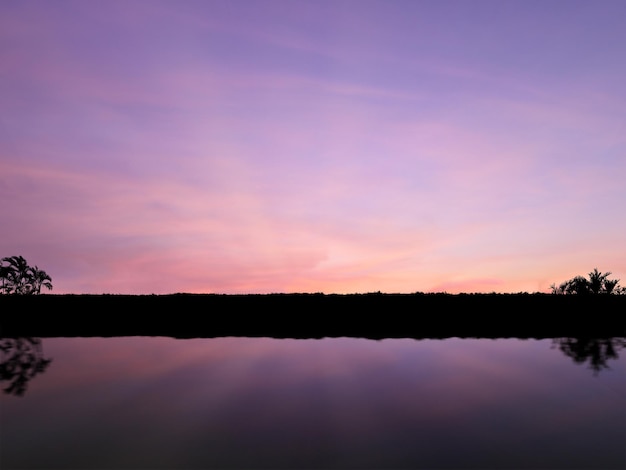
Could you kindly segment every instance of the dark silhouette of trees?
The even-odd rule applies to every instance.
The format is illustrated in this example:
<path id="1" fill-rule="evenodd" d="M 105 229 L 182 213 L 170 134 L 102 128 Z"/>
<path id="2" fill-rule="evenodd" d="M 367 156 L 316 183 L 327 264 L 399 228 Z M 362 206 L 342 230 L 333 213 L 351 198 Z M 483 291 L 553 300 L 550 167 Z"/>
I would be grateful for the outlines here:
<path id="1" fill-rule="evenodd" d="M 595 268 L 588 275 L 588 279 L 582 276 L 576 276 L 569 280 L 563 282 L 557 287 L 554 283 L 550 286 L 553 294 L 576 294 L 580 295 L 591 294 L 595 295 L 600 294 L 626 294 L 626 288 L 619 286 L 619 279 L 609 279 L 611 272 L 602 273 Z"/>
<path id="2" fill-rule="evenodd" d="M 29 381 L 35 376 L 45 371 L 53 359 L 44 359 L 40 338 L 24 337 L 26 338 L 0 338 L 0 381 L 8 381 L 9 385 L 2 390 L 6 393 L 22 397 L 26 391 Z"/>
<path id="3" fill-rule="evenodd" d="M 50 290 L 52 289 L 51 277 L 44 271 L 35 266 L 29 266 L 26 260 L 21 256 L 4 257 L 0 261 L 0 294 L 35 295 L 40 294 L 42 286 Z"/>
<path id="4" fill-rule="evenodd" d="M 618 351 L 626 346 L 626 338 L 554 338 L 552 341 L 553 347 L 557 347 L 567 356 L 571 358 L 575 363 L 580 364 L 589 363 L 589 368 L 597 375 L 601 370 L 609 368 L 607 361 L 610 359 L 616 360 L 618 357 Z"/>

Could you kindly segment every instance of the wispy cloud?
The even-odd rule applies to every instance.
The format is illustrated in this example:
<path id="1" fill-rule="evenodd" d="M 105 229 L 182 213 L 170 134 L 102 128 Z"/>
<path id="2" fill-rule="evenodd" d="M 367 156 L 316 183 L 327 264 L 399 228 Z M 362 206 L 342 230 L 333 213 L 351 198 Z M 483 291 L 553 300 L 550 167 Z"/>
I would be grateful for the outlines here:
<path id="1" fill-rule="evenodd" d="M 535 21 L 533 7 L 501 6 L 502 23 L 479 25 L 484 11 L 451 11 L 447 18 L 437 4 L 407 5 L 406 10 L 376 2 L 345 11 L 346 5 L 305 2 L 238 5 L 218 2 L 188 2 L 174 8 L 169 2 L 88 4 L 62 1 L 54 9 L 45 3 L 3 5 L 0 20 L 1 59 L 0 174 L 1 220 L 0 256 L 20 254 L 52 273 L 56 292 L 207 292 L 489 290 L 540 290 L 580 269 L 599 267 L 624 278 L 626 267 L 613 248 L 624 243 L 625 223 L 618 215 L 626 197 L 623 181 L 626 174 L 623 93 L 614 77 L 625 75 L 622 66 L 608 62 L 605 51 L 594 57 L 578 55 L 577 16 L 547 11 L 535 29 L 546 49 L 526 49 L 539 41 L 514 22 L 508 11 L 512 8 L 522 24 Z M 565 57 L 557 57 L 551 31 L 564 21 L 574 29 L 563 31 Z M 598 32 L 585 47 L 601 47 L 607 31 Z"/>

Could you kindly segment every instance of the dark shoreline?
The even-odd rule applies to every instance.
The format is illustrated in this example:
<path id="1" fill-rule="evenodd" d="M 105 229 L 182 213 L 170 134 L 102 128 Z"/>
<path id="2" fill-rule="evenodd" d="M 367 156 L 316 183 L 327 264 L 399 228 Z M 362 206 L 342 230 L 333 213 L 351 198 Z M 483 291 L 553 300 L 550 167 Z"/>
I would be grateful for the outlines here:
<path id="1" fill-rule="evenodd" d="M 626 296 L 609 295 L 587 296 L 540 294 L 393 294 L 377 293 L 355 294 L 295 294 L 226 295 L 212 294 L 129 295 L 70 295 L 0 296 L 0 337 L 60 337 L 167 336 L 179 338 L 205 338 L 226 336 L 292 338 L 355 337 L 376 339 L 393 338 L 489 338 L 626 337 Z"/>

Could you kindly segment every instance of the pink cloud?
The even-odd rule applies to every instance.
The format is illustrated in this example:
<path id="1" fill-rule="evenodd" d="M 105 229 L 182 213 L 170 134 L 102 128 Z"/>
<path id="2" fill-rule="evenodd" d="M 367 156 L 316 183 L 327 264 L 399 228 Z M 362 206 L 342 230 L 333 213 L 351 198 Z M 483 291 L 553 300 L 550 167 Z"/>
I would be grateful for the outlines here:
<path id="1" fill-rule="evenodd" d="M 298 21 L 270 25 L 259 22 L 254 9 L 239 11 L 184 7 L 171 9 L 165 3 L 91 6 L 72 2 L 50 9 L 15 5 L 0 16 L 0 37 L 14 45 L 0 62 L 6 80 L 0 100 L 5 113 L 0 118 L 0 195 L 13 203 L 0 209 L 3 222 L 2 255 L 21 254 L 55 274 L 55 291 L 126 292 L 417 291 L 443 287 L 511 291 L 536 290 L 597 265 L 626 277 L 626 268 L 614 248 L 623 245 L 626 221 L 618 217 L 624 198 L 622 96 L 596 84 L 610 83 L 595 71 L 557 83 L 534 73 L 517 74 L 510 61 L 454 60 L 446 41 L 439 43 L 445 53 L 417 54 L 392 31 L 360 32 L 356 25 L 379 24 L 378 18 L 351 15 L 352 34 L 319 37 L 314 27 L 328 13 L 316 6 L 304 16 L 298 8 L 274 13 Z M 334 16 L 325 25 L 335 32 L 347 19 Z"/>

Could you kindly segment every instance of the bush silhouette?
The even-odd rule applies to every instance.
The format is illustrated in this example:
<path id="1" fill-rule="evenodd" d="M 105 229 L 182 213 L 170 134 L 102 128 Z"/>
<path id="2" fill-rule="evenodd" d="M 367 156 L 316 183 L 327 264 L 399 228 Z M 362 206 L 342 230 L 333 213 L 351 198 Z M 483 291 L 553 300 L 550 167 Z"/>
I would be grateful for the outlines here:
<path id="1" fill-rule="evenodd" d="M 577 276 L 561 283 L 558 287 L 554 284 L 550 286 L 553 294 L 574 294 L 583 295 L 590 294 L 594 295 L 601 294 L 626 294 L 626 288 L 619 286 L 619 279 L 609 279 L 611 272 L 602 273 L 595 268 L 588 274 L 588 278 L 581 276 Z"/>
<path id="2" fill-rule="evenodd" d="M 40 294 L 42 286 L 50 290 L 52 289 L 51 277 L 44 271 L 35 266 L 29 266 L 26 260 L 21 256 L 4 257 L 0 261 L 0 294 L 27 295 L 35 295 Z"/>

